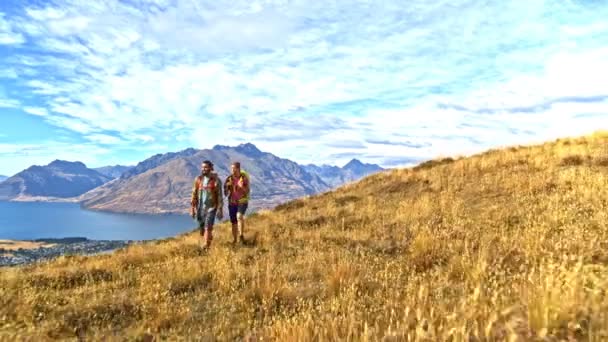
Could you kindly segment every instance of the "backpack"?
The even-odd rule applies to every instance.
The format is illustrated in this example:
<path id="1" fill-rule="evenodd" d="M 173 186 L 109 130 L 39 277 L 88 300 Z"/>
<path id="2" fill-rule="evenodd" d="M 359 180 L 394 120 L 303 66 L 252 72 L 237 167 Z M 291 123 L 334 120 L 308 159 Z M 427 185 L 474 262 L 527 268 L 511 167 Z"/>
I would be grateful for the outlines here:
<path id="1" fill-rule="evenodd" d="M 250 194 L 250 183 L 249 174 L 245 171 L 241 170 L 241 175 L 237 180 L 238 182 L 238 179 L 242 178 L 246 179 L 246 180 L 248 184 L 249 190 L 239 201 L 239 203 L 245 203 L 249 200 Z M 229 195 L 231 190 L 232 190 L 233 183 L 231 182 L 235 181 L 235 177 L 231 174 L 226 179 L 224 185 L 224 193 L 227 197 Z"/>

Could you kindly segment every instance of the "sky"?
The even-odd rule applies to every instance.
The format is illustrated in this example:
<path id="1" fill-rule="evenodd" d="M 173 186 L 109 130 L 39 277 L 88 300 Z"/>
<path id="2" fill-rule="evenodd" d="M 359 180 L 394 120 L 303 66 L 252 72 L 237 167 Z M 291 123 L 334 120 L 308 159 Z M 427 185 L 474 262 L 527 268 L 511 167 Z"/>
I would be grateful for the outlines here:
<path id="1" fill-rule="evenodd" d="M 596 0 L 526 0 L 517 1 L 419 0 L 246 1 L 148 0 L 0 0 L 0 174 L 11 175 L 32 165 L 45 165 L 56 159 L 81 161 L 90 167 L 120 164 L 132 165 L 157 153 L 251 142 L 261 150 L 302 163 L 342 165 L 353 158 L 387 167 L 404 167 L 421 160 L 478 153 L 491 148 L 542 142 L 560 137 L 584 135 L 608 126 L 608 2 Z"/>

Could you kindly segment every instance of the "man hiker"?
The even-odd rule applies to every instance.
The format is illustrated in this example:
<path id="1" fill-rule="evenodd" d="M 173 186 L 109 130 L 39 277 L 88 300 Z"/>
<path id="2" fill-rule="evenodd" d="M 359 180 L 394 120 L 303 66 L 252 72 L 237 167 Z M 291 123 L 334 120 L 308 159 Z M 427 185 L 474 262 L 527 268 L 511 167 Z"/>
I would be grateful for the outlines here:
<path id="1" fill-rule="evenodd" d="M 221 219 L 223 215 L 222 209 L 223 205 L 222 186 L 221 181 L 217 174 L 213 170 L 213 163 L 206 159 L 201 165 L 201 174 L 195 178 L 191 198 L 191 216 L 197 219 L 201 236 L 204 240 L 205 244 L 204 248 L 207 249 L 209 248 L 213 239 L 213 229 L 215 218 Z"/>
<path id="2" fill-rule="evenodd" d="M 237 243 L 237 235 L 239 238 L 241 243 L 245 243 L 244 237 L 245 221 L 244 216 L 248 206 L 250 190 L 249 174 L 241 169 L 240 162 L 233 162 L 231 165 L 232 174 L 227 177 L 224 184 L 224 195 L 229 198 L 229 212 L 230 220 L 232 225 L 233 243 Z"/>

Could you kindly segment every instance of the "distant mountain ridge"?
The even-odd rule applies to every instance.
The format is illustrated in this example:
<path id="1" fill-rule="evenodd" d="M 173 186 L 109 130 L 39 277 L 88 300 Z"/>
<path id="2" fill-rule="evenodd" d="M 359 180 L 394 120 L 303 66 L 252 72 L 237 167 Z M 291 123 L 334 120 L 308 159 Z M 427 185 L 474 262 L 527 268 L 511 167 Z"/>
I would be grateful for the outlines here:
<path id="1" fill-rule="evenodd" d="M 336 187 L 345 183 L 358 180 L 364 177 L 383 170 L 385 170 L 378 165 L 374 164 L 363 163 L 357 159 L 353 159 L 342 167 L 326 165 L 326 164 L 319 166 L 311 164 L 304 166 L 307 171 L 317 175 L 327 184 L 332 187 Z"/>
<path id="2" fill-rule="evenodd" d="M 269 207 L 289 199 L 316 193 L 329 189 L 328 185 L 317 176 L 309 173 L 297 163 L 261 151 L 252 144 L 242 144 L 235 147 L 217 145 L 210 149 L 199 150 L 189 149 L 172 153 L 155 155 L 141 162 L 134 168 L 126 172 L 119 178 L 112 181 L 81 196 L 83 207 L 96 210 L 142 213 L 187 213 L 191 190 L 194 178 L 200 173 L 200 165 L 205 158 L 214 161 L 215 169 L 223 181 L 229 174 L 231 161 L 237 160 L 241 161 L 242 168 L 250 174 L 252 182 L 252 207 Z"/>
<path id="3" fill-rule="evenodd" d="M 0 183 L 0 200 L 13 200 L 25 197 L 45 197 L 68 198 L 78 196 L 109 181 L 110 178 L 94 170 L 88 168 L 81 162 L 73 162 L 60 160 L 56 160 L 45 166 L 34 165 L 22 171 Z"/>
<path id="4" fill-rule="evenodd" d="M 1 182 L 7 179 L 8 178 L 10 178 L 8 176 L 0 175 L 0 182 Z"/>
<path id="5" fill-rule="evenodd" d="M 197 150 L 193 148 L 189 148 L 179 152 L 171 152 L 163 154 L 157 154 L 138 163 L 136 166 L 125 172 L 121 176 L 121 178 L 127 179 L 145 172 L 151 169 L 161 165 L 167 162 L 176 158 L 185 157 L 191 156 L 197 152 Z"/>
<path id="6" fill-rule="evenodd" d="M 107 166 L 95 168 L 92 169 L 112 179 L 118 178 L 125 172 L 133 168 L 133 166 L 113 165 L 115 166 Z"/>
<path id="7" fill-rule="evenodd" d="M 348 168 L 339 168 L 338 179 L 326 178 L 332 182 L 325 181 L 321 172 L 314 172 L 297 163 L 260 150 L 250 142 L 233 147 L 221 145 L 216 145 L 210 149 L 199 150 L 191 148 L 182 151 L 155 155 L 139 163 L 116 179 L 88 192 L 80 197 L 83 207 L 95 210 L 142 213 L 187 213 L 193 180 L 200 172 L 200 165 L 205 158 L 215 163 L 215 170 L 223 180 L 229 175 L 231 162 L 237 160 L 241 162 L 242 168 L 250 174 L 252 183 L 251 209 L 269 208 L 288 200 L 329 190 L 344 180 L 355 180 L 359 174 L 382 168 L 376 165 L 353 162 Z"/>
<path id="8" fill-rule="evenodd" d="M 250 174 L 252 182 L 252 210 L 271 207 L 289 200 L 326 191 L 348 182 L 357 180 L 383 168 L 374 164 L 365 164 L 355 158 L 342 167 L 325 165 L 319 166 L 311 164 L 305 166 L 260 150 L 250 142 L 235 146 L 216 145 L 212 148 L 202 150 L 191 148 L 180 151 L 154 155 L 133 166 L 114 165 L 90 169 L 80 162 L 55 161 L 46 166 L 32 166 L 0 183 L 0 200 L 27 201 L 35 200 L 80 202 L 83 207 L 94 210 L 139 213 L 186 213 L 194 177 L 199 174 L 201 161 L 208 159 L 215 163 L 215 170 L 223 180 L 230 174 L 230 164 L 236 160 L 240 161 L 243 169 Z"/>

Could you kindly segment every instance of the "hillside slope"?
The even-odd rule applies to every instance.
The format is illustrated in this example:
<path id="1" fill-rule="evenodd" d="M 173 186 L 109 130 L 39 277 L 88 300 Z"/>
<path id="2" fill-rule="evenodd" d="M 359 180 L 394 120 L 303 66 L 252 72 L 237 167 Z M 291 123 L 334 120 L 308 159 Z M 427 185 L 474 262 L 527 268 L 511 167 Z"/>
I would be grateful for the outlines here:
<path id="1" fill-rule="evenodd" d="M 220 224 L 211 252 L 199 252 L 196 232 L 152 244 L 131 246 L 112 255 L 89 257 L 67 257 L 45 264 L 0 271 L 0 338 L 63 338 L 88 335 L 95 340 L 129 336 L 140 339 L 152 334 L 161 339 L 185 338 L 231 340 L 242 338 L 284 341 L 309 340 L 501 340 L 607 340 L 608 332 L 608 134 L 600 133 L 585 137 L 561 140 L 540 145 L 497 150 L 458 160 L 445 159 L 424 163 L 414 169 L 384 171 L 337 190 L 286 203 L 271 211 L 264 211 L 249 217 L 247 246 L 231 247 L 229 226 Z"/>

